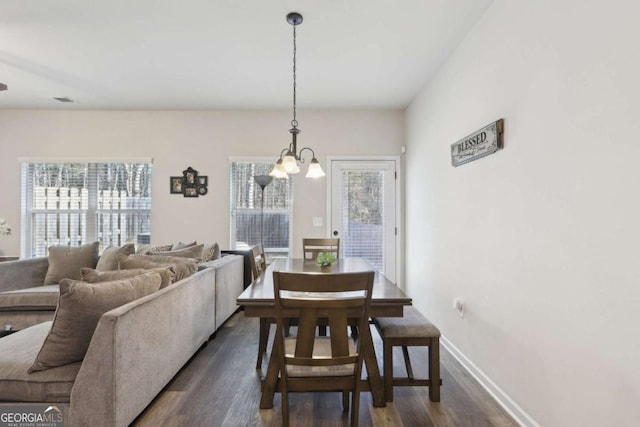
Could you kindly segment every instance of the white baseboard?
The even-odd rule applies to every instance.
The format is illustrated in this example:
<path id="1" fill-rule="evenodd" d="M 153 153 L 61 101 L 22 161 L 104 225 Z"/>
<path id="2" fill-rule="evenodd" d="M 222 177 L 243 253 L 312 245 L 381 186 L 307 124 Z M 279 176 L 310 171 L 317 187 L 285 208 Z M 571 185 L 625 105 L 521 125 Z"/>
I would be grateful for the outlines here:
<path id="1" fill-rule="evenodd" d="M 524 427 L 540 427 L 540 425 L 531 417 L 479 368 L 444 336 L 441 336 L 441 342 L 443 347 L 451 353 L 454 357 L 480 384 L 514 419 L 520 425 Z"/>

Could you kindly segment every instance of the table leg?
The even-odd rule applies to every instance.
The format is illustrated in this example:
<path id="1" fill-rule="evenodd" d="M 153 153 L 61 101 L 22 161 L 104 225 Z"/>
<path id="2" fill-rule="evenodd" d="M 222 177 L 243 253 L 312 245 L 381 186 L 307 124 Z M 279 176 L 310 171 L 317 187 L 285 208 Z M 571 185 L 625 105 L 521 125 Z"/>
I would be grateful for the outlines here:
<path id="1" fill-rule="evenodd" d="M 366 327 L 360 334 L 359 338 L 364 352 L 364 360 L 374 407 L 382 407 L 386 406 L 386 401 L 383 386 L 372 340 L 370 328 Z"/>
<path id="2" fill-rule="evenodd" d="M 262 385 L 262 393 L 260 405 L 260 409 L 269 409 L 273 407 L 273 402 L 278 379 L 279 374 L 278 359 L 278 354 L 280 346 L 278 339 L 278 335 L 276 332 L 276 337 L 272 346 L 272 350 L 270 356 L 266 376 Z"/>

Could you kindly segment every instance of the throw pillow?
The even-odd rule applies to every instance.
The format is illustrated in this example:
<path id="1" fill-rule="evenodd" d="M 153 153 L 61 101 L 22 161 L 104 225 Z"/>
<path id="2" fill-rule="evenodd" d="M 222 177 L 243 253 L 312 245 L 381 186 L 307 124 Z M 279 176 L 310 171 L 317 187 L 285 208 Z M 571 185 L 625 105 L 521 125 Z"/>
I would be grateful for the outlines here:
<path id="1" fill-rule="evenodd" d="M 150 269 L 137 268 L 135 269 L 127 269 L 107 271 L 102 272 L 93 269 L 85 268 L 81 268 L 81 280 L 90 283 L 96 283 L 123 279 L 136 276 L 150 272 L 154 272 L 159 273 L 162 279 L 160 289 L 164 288 L 174 282 L 175 275 L 174 266 L 164 266 Z"/>
<path id="2" fill-rule="evenodd" d="M 136 254 L 141 254 L 146 255 L 154 252 L 161 251 L 168 251 L 172 249 L 172 245 L 158 245 L 154 246 L 146 245 L 142 245 L 136 252 Z"/>
<path id="3" fill-rule="evenodd" d="M 217 242 L 212 245 L 205 245 L 204 247 L 201 262 L 205 262 L 218 259 L 221 258 L 221 254 L 219 246 Z"/>
<path id="4" fill-rule="evenodd" d="M 98 261 L 98 254 L 99 242 L 94 242 L 79 247 L 57 246 L 49 247 L 48 263 L 49 263 L 44 285 L 50 285 L 59 283 L 62 279 L 66 278 L 80 280 L 80 270 L 82 267 L 95 268 Z"/>
<path id="5" fill-rule="evenodd" d="M 190 276 L 198 269 L 196 264 L 197 260 L 189 258 L 154 255 L 141 255 L 135 254 L 128 257 L 120 257 L 120 265 L 122 269 L 129 268 L 152 268 L 170 265 L 174 266 L 176 276 L 173 281 L 178 281 Z"/>
<path id="6" fill-rule="evenodd" d="M 177 257 L 192 258 L 197 260 L 201 259 L 203 254 L 204 244 L 197 245 L 191 246 L 185 248 L 168 251 L 160 251 L 148 254 L 151 255 L 159 255 Z"/>
<path id="7" fill-rule="evenodd" d="M 157 291 L 160 287 L 161 279 L 158 273 L 150 272 L 143 275 L 116 281 L 93 284 L 68 279 L 64 279 L 59 283 L 60 295 L 57 308 L 51 328 L 33 364 L 28 371 L 30 373 L 68 364 L 82 360 L 86 353 L 95 329 L 102 314 L 115 308 Z"/>
<path id="8" fill-rule="evenodd" d="M 194 242 L 187 243 L 179 242 L 175 244 L 173 244 L 172 248 L 169 250 L 175 250 L 182 249 L 193 246 L 197 245 L 197 241 L 192 241 Z"/>
<path id="9" fill-rule="evenodd" d="M 135 250 L 135 245 L 131 243 L 124 245 L 120 247 L 112 246 L 107 247 L 103 252 L 98 261 L 95 269 L 100 271 L 117 270 L 118 268 L 118 255 L 128 255 L 133 254 Z"/>

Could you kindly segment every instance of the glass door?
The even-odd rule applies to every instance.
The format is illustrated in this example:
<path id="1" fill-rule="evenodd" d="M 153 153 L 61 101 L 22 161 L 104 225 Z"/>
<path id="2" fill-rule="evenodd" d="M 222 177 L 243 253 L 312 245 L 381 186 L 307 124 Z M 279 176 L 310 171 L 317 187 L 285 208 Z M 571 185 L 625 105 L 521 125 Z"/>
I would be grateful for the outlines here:
<path id="1" fill-rule="evenodd" d="M 340 245 L 341 257 L 352 257 L 365 258 L 391 281 L 396 282 L 396 162 L 392 160 L 360 161 L 347 160 L 331 160 L 331 215 L 330 224 L 332 237 L 337 237 L 341 239 Z"/>

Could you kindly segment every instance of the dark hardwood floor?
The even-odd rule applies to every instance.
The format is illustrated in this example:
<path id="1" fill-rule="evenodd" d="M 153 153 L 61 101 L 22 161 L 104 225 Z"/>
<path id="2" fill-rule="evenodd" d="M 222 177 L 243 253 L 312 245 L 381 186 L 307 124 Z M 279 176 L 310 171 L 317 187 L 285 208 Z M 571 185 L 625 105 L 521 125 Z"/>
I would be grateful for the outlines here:
<path id="1" fill-rule="evenodd" d="M 134 422 L 135 426 L 281 426 L 280 395 L 276 395 L 273 409 L 259 410 L 261 372 L 255 370 L 258 341 L 258 319 L 245 317 L 243 311 L 229 319 L 207 346 L 201 349 L 164 390 Z M 360 426 L 454 426 L 458 427 L 489 426 L 514 426 L 518 425 L 464 369 L 447 351 L 441 348 L 442 383 L 440 403 L 429 402 L 427 387 L 397 387 L 394 391 L 394 401 L 383 408 L 373 408 L 370 393 L 361 393 Z M 290 395 L 291 426 L 329 426 L 348 425 L 348 415 L 342 414 L 341 393 L 302 393 Z M 416 375 L 424 376 L 426 372 L 426 348 L 410 348 L 412 364 Z M 372 327 L 378 361 L 382 360 L 382 348 L 380 338 Z M 400 349 L 394 358 L 396 373 L 404 373 Z M 266 370 L 267 359 L 262 366 Z"/>

